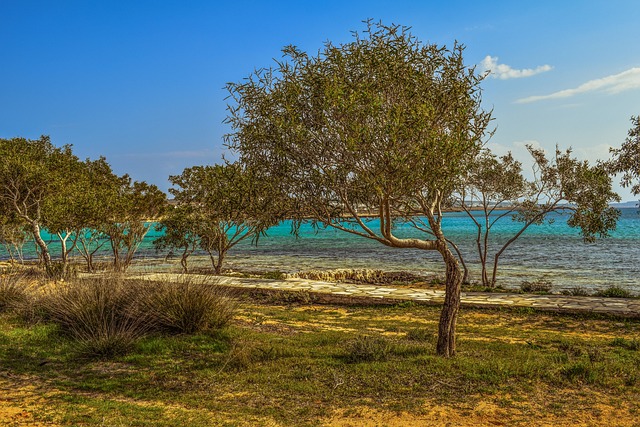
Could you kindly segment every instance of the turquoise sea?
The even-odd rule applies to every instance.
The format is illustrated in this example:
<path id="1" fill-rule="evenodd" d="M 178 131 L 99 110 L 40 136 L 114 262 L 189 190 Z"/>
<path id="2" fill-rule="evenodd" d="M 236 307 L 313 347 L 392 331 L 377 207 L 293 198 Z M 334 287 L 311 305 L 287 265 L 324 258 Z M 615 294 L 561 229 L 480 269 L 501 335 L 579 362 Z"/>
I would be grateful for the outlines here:
<path id="1" fill-rule="evenodd" d="M 584 244 L 578 231 L 567 226 L 565 216 L 557 214 L 551 224 L 530 227 L 501 257 L 498 281 L 505 287 L 517 287 L 525 280 L 545 279 L 553 282 L 555 291 L 576 286 L 596 289 L 618 284 L 640 295 L 640 215 L 637 208 L 623 208 L 617 228 L 609 238 L 601 239 L 592 244 Z M 257 244 L 242 242 L 232 249 L 226 261 L 226 268 L 245 271 L 273 271 L 294 272 L 312 269 L 367 268 L 395 271 L 403 270 L 425 275 L 442 274 L 443 268 L 439 254 L 418 250 L 389 248 L 377 242 L 329 228 L 316 230 L 309 224 L 302 225 L 298 239 L 291 234 L 291 223 L 286 221 L 268 230 L 267 236 L 260 238 Z M 460 247 L 471 270 L 471 280 L 477 279 L 479 271 L 478 257 L 475 247 L 475 228 L 465 213 L 447 213 L 442 221 L 445 234 Z M 171 257 L 167 263 L 161 261 L 168 254 L 155 252 L 152 242 L 160 233 L 152 230 L 147 236 L 138 254 L 138 259 L 153 259 L 156 267 L 177 268 L 177 259 Z M 500 246 L 517 231 L 519 224 L 505 217 L 498 222 L 492 231 L 494 246 Z M 406 224 L 397 224 L 396 234 L 401 237 L 420 236 L 419 232 Z M 200 254 L 192 259 L 195 265 L 205 265 L 209 261 Z M 25 256 L 34 257 L 33 246 L 25 246 Z M 59 247 L 52 238 L 52 255 L 56 255 Z M 7 253 L 0 248 L 0 259 L 7 259 Z M 377 221 L 372 219 L 371 226 L 375 229 Z"/>

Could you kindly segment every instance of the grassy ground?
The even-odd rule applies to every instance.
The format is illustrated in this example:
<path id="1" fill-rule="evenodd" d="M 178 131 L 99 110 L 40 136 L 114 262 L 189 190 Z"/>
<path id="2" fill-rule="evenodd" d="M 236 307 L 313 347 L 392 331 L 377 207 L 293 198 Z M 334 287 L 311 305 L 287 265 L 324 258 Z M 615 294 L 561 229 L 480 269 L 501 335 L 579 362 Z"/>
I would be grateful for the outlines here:
<path id="1" fill-rule="evenodd" d="M 244 300 L 232 325 L 212 334 L 145 337 L 129 354 L 101 360 L 81 355 L 75 343 L 61 336 L 55 326 L 43 324 L 28 326 L 7 314 L 0 315 L 0 425 L 159 426 L 292 426 L 335 425 L 342 426 L 389 425 L 640 425 L 640 329 L 638 321 L 576 317 L 520 311 L 464 310 L 459 321 L 459 354 L 454 359 L 442 359 L 433 354 L 439 309 L 409 304 L 390 307 L 322 306 L 279 301 L 276 297 Z"/>

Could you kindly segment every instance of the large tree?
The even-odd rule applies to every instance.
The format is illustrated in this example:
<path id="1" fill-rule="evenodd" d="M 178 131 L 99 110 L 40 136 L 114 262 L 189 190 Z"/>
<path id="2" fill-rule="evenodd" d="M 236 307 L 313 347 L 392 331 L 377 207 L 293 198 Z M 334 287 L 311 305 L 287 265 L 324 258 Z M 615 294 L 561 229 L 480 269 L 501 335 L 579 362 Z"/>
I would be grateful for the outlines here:
<path id="1" fill-rule="evenodd" d="M 499 158 L 486 150 L 470 162 L 471 166 L 462 183 L 458 203 L 472 220 L 476 227 L 476 245 L 481 266 L 481 279 L 484 286 L 491 287 L 496 286 L 499 258 L 530 226 L 543 223 L 549 218 L 551 213 L 566 213 L 569 226 L 579 228 L 585 242 L 593 242 L 596 237 L 606 237 L 611 230 L 615 229 L 619 211 L 609 206 L 610 202 L 619 201 L 619 196 L 612 190 L 611 177 L 601 165 L 594 166 L 572 157 L 571 150 L 561 151 L 557 148 L 553 157 L 549 158 L 543 150 L 528 146 L 528 150 L 534 160 L 533 179 L 528 180 L 523 176 L 521 163 L 513 158 L 511 154 Z M 501 246 L 491 241 L 491 231 L 496 222 L 509 217 L 520 224 Z M 492 242 L 494 246 L 493 260 L 489 259 Z"/>
<path id="2" fill-rule="evenodd" d="M 622 173 L 622 178 L 621 183 L 623 187 L 630 187 L 633 195 L 640 195 L 640 116 L 631 117 L 632 126 L 628 133 L 628 137 L 619 149 L 612 149 L 613 158 L 607 164 L 611 173 Z"/>
<path id="3" fill-rule="evenodd" d="M 491 114 L 481 109 L 480 83 L 483 77 L 463 63 L 463 46 L 456 43 L 451 49 L 433 44 L 423 44 L 411 35 L 408 28 L 369 23 L 363 34 L 355 33 L 353 42 L 337 45 L 327 42 L 316 56 L 309 55 L 292 46 L 284 48 L 284 58 L 271 68 L 257 71 L 242 82 L 227 85 L 233 102 L 229 107 L 228 120 L 234 131 L 226 137 L 228 145 L 239 153 L 241 162 L 258 174 L 261 181 L 269 182 L 291 197 L 300 218 L 309 218 L 335 228 L 397 248 L 411 248 L 439 252 L 445 264 L 446 292 L 439 324 L 437 354 L 451 357 L 455 352 L 455 331 L 460 301 L 461 270 L 441 227 L 443 206 L 467 167 L 467 159 L 479 152 Z M 424 234 L 422 238 L 400 238 L 394 234 L 394 221 L 405 218 Z M 375 214 L 375 221 L 368 221 L 363 213 Z"/>

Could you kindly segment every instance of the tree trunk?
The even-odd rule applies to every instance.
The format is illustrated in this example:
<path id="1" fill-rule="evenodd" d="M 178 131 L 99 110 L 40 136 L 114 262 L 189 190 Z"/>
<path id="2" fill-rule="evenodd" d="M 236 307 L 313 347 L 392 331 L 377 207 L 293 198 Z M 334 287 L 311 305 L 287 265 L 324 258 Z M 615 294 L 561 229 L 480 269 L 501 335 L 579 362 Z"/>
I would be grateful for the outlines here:
<path id="1" fill-rule="evenodd" d="M 225 252 L 223 251 L 219 251 L 221 252 L 218 252 L 217 262 L 214 266 L 215 273 L 216 275 L 220 275 L 222 271 L 222 266 L 225 255 Z"/>
<path id="2" fill-rule="evenodd" d="M 188 250 L 190 248 L 186 247 L 182 254 L 180 264 L 181 262 L 182 269 L 184 274 L 187 274 L 188 272 L 188 268 L 187 259 L 190 253 Z"/>
<path id="3" fill-rule="evenodd" d="M 442 242 L 438 249 L 442 256 L 446 266 L 445 299 L 441 313 L 439 324 L 437 346 L 436 351 L 438 355 L 446 357 L 451 357 L 455 355 L 456 346 L 455 335 L 456 324 L 460 305 L 460 297 L 462 278 L 461 271 L 457 259 L 447 247 L 446 242 Z"/>
<path id="4" fill-rule="evenodd" d="M 35 222 L 31 222 L 31 227 L 34 239 L 36 243 L 40 249 L 40 255 L 44 264 L 47 274 L 49 275 L 53 274 L 51 257 L 46 243 L 42 238 L 40 234 L 40 227 L 38 223 L 34 221 Z"/>

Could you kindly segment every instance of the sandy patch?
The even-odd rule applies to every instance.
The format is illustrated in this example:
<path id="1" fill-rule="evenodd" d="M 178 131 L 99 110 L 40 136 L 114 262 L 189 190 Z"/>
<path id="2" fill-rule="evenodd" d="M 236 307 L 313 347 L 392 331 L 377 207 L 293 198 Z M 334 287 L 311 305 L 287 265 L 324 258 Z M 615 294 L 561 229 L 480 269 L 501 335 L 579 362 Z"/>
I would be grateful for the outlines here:
<path id="1" fill-rule="evenodd" d="M 407 426 L 420 427 L 448 426 L 455 427 L 502 426 L 566 427 L 609 426 L 630 427 L 639 425 L 639 417 L 633 414 L 626 408 L 619 408 L 604 404 L 595 404 L 589 411 L 579 410 L 568 411 L 560 415 L 551 413 L 547 411 L 535 410 L 531 413 L 531 408 L 526 408 L 526 412 L 515 408 L 506 408 L 489 401 L 479 401 L 470 409 L 462 409 L 431 403 L 426 404 L 420 415 L 406 412 L 396 412 L 362 406 L 335 410 L 332 415 L 324 420 L 321 425 L 325 426 L 346 427 L 403 427 Z"/>

